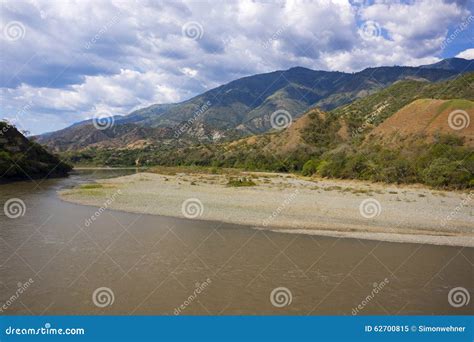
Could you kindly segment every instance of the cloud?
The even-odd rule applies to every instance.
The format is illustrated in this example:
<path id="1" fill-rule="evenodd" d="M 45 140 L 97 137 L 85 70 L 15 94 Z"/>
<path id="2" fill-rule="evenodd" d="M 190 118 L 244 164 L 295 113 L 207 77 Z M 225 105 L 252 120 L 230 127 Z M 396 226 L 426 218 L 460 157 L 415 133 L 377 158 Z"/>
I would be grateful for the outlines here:
<path id="1" fill-rule="evenodd" d="M 133 110 L 150 104 L 185 100 L 204 91 L 243 76 L 293 67 L 298 65 L 314 69 L 356 71 L 370 66 L 391 65 L 415 65 L 437 62 L 442 51 L 441 45 L 449 32 L 469 13 L 468 2 L 435 0 L 431 1 L 401 2 L 376 1 L 373 5 L 365 6 L 366 1 L 323 0 L 317 1 L 302 0 L 274 1 L 245 0 L 232 2 L 218 1 L 159 1 L 139 0 L 134 2 L 116 1 L 85 1 L 7 0 L 2 3 L 0 44 L 2 49 L 0 84 L 1 107 L 0 115 L 7 116 L 17 112 L 27 103 L 31 103 L 28 113 L 22 112 L 21 122 L 35 133 L 64 127 L 75 121 L 90 117 L 98 110 L 107 110 L 116 114 L 126 114 Z M 19 23 L 19 36 L 8 35 L 5 28 L 11 23 Z"/>
<path id="2" fill-rule="evenodd" d="M 474 48 L 470 48 L 463 51 L 456 55 L 456 57 L 467 59 L 469 60 L 474 59 Z"/>

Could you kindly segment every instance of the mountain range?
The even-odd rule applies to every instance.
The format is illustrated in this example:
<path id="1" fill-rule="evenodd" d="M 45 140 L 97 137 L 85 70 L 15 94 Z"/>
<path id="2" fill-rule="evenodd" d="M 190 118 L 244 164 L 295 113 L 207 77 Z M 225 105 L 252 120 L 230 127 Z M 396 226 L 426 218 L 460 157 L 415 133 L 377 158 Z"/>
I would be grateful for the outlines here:
<path id="1" fill-rule="evenodd" d="M 441 135 L 449 135 L 459 139 L 461 144 L 472 149 L 474 145 L 474 126 L 465 122 L 466 126 L 459 129 L 452 129 L 449 125 L 449 114 L 457 109 L 470 116 L 474 115 L 474 73 L 465 73 L 453 79 L 434 83 L 423 81 L 408 80 L 400 81 L 378 92 L 327 112 L 314 108 L 310 109 L 284 130 L 249 136 L 231 141 L 214 144 L 204 144 L 178 149 L 169 149 L 167 154 L 163 152 L 159 156 L 161 160 L 170 160 L 172 164 L 199 164 L 208 158 L 220 166 L 239 167 L 247 168 L 251 165 L 259 164 L 261 169 L 273 169 L 282 166 L 282 171 L 294 168 L 301 169 L 303 164 L 307 159 L 317 157 L 329 152 L 350 148 L 359 149 L 375 143 L 395 149 L 405 142 L 407 151 L 416 143 L 431 143 Z M 270 165 L 273 160 L 282 165 Z M 161 163 L 158 159 L 150 164 Z"/>
<path id="2" fill-rule="evenodd" d="M 253 76 L 237 80 L 178 104 L 164 104 L 154 105 L 122 117 L 115 117 L 113 126 L 101 130 L 96 128 L 98 123 L 90 121 L 78 123 L 66 129 L 38 137 L 38 141 L 59 152 L 63 159 L 75 165 L 116 166 L 174 166 L 185 165 L 218 168 L 222 167 L 285 172 L 296 172 L 309 176 L 357 179 L 391 183 L 422 183 L 433 187 L 463 189 L 474 187 L 474 126 L 469 122 L 474 113 L 474 81 L 473 62 L 460 59 L 448 59 L 432 65 L 416 67 L 384 67 L 367 69 L 357 73 L 324 72 L 300 68 Z M 278 127 L 273 117 L 275 113 L 284 113 L 284 127 Z"/>
<path id="3" fill-rule="evenodd" d="M 264 133 L 272 130 L 270 115 L 277 110 L 284 110 L 295 120 L 311 108 L 318 108 L 324 111 L 338 110 L 359 99 L 363 99 L 401 81 L 421 82 L 425 85 L 455 78 L 459 74 L 474 71 L 474 65 L 471 61 L 459 58 L 450 58 L 434 64 L 415 67 L 398 66 L 370 68 L 354 73 L 318 71 L 300 67 L 245 77 L 210 90 L 183 102 L 170 104 L 156 104 L 133 112 L 125 116 L 114 116 L 114 124 L 109 128 L 100 131 L 94 127 L 92 120 L 80 122 L 62 130 L 37 136 L 37 141 L 55 152 L 76 151 L 91 148 L 111 148 L 140 149 L 154 145 L 171 145 L 181 147 L 201 143 L 230 141 L 245 136 Z"/>

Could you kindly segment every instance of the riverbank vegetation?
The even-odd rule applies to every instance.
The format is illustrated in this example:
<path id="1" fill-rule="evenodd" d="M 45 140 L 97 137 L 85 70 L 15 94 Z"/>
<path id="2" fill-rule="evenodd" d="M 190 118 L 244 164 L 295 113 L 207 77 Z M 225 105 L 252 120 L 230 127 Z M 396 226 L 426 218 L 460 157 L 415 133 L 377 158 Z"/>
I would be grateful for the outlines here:
<path id="1" fill-rule="evenodd" d="M 470 85 L 474 80 L 474 72 L 455 79 L 437 83 L 414 80 L 400 81 L 380 91 L 328 112 L 312 109 L 287 128 L 279 132 L 273 131 L 232 141 L 191 143 L 171 141 L 152 144 L 142 148 L 103 148 L 91 147 L 78 151 L 63 152 L 62 156 L 75 165 L 110 166 L 189 166 L 211 168 L 216 172 L 221 168 L 234 168 L 253 171 L 298 172 L 304 175 L 392 183 L 420 183 L 437 188 L 466 189 L 474 187 L 474 157 L 472 127 L 454 129 L 448 125 L 450 113 L 461 111 L 466 116 L 472 115 L 474 108 L 474 94 Z"/>
<path id="2" fill-rule="evenodd" d="M 72 168 L 70 165 L 62 161 L 56 156 L 48 152 L 40 145 L 35 142 L 28 139 L 13 126 L 6 122 L 0 121 L 0 181 L 6 181 L 47 177 L 65 176 Z"/>

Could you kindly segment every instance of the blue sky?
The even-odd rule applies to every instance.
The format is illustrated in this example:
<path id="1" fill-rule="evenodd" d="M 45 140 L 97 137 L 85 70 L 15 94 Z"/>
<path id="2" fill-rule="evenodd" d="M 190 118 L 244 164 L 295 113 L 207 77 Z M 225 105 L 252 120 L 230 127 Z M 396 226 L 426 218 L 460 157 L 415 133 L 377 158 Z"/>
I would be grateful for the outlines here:
<path id="1" fill-rule="evenodd" d="M 29 1 L 1 1 L 1 36 L 0 117 L 7 118 L 21 128 L 36 134 L 63 128 L 75 122 L 103 113 L 122 115 L 151 104 L 182 101 L 209 89 L 243 76 L 298 66 L 325 70 L 358 71 L 368 67 L 384 65 L 417 65 L 433 63 L 443 58 L 456 56 L 474 59 L 474 10 L 472 1 L 460 1 L 317 0 L 177 1 L 125 0 L 115 1 L 70 0 L 58 1 L 33 0 Z"/>

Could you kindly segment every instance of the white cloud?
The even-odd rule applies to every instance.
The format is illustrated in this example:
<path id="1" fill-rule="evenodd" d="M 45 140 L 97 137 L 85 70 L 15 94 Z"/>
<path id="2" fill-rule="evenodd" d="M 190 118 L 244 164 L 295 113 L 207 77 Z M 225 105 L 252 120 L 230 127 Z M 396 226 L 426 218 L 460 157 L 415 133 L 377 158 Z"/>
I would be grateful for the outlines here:
<path id="1" fill-rule="evenodd" d="M 180 101 L 221 84 L 246 75 L 288 68 L 298 65 L 316 69 L 355 71 L 371 66 L 388 65 L 414 65 L 436 62 L 450 25 L 457 23 L 468 11 L 454 2 L 446 3 L 440 0 L 411 2 L 389 5 L 387 1 L 367 7 L 353 6 L 348 1 L 338 0 L 306 1 L 302 0 L 274 1 L 245 0 L 233 2 L 217 1 L 168 1 L 158 2 L 143 0 L 134 2 L 116 1 L 84 1 L 8 0 L 2 2 L 2 30 L 9 21 L 19 21 L 24 25 L 25 33 L 23 39 L 12 41 L 0 34 L 2 53 L 0 88 L 2 104 L 0 115 L 10 113 L 23 106 L 25 101 L 31 101 L 30 117 L 59 118 L 46 125 L 31 124 L 31 130 L 41 131 L 60 128 L 82 118 L 90 117 L 97 108 L 119 114 L 126 114 L 132 110 L 152 103 Z M 381 34 L 373 39 L 364 39 L 359 33 L 363 21 L 373 21 L 381 26 Z M 190 22 L 199 22 L 203 31 L 196 40 L 182 35 L 182 26 Z"/>
<path id="2" fill-rule="evenodd" d="M 470 48 L 463 51 L 456 55 L 456 57 L 467 59 L 469 60 L 474 59 L 474 48 Z"/>

